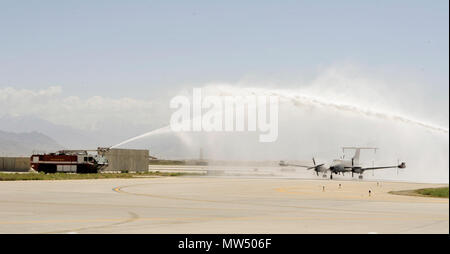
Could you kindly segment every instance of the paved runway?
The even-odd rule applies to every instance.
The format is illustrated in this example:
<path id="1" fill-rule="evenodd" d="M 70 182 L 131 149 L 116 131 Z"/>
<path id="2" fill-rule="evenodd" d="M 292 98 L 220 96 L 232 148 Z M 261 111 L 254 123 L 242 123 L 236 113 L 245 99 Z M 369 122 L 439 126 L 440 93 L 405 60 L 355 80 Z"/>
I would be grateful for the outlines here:
<path id="1" fill-rule="evenodd" d="M 431 198 L 393 195 L 386 193 L 391 190 L 402 190 L 443 185 L 404 183 L 357 181 L 305 180 L 298 179 L 227 177 L 157 177 L 153 178 L 53 181 L 34 181 L 0 182 L 0 233 L 364 233 L 449 233 L 449 199 Z"/>

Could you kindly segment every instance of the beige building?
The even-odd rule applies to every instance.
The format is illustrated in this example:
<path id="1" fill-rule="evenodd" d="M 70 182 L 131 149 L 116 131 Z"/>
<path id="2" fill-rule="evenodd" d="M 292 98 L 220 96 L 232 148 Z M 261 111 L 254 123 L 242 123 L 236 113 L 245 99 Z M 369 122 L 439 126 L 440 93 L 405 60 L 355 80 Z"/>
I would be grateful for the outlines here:
<path id="1" fill-rule="evenodd" d="M 149 150 L 133 149 L 123 149 L 111 148 L 113 149 L 100 150 L 98 151 L 99 155 L 103 155 L 108 161 L 108 166 L 103 171 L 148 171 L 149 159 Z"/>
<path id="2" fill-rule="evenodd" d="M 30 157 L 0 157 L 0 171 L 1 171 L 24 172 L 29 171 L 31 166 L 30 165 Z"/>

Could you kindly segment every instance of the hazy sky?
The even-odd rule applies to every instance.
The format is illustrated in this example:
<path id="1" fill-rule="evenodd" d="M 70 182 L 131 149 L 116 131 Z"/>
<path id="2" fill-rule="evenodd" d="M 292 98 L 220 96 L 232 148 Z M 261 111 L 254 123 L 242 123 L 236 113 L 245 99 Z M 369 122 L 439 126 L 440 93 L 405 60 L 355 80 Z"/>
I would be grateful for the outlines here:
<path id="1" fill-rule="evenodd" d="M 200 1 L 69 1 L 15 1 L 0 0 L 0 87 L 11 87 L 35 90 L 46 89 L 51 86 L 60 86 L 66 95 L 85 97 L 99 95 L 115 98 L 126 96 L 137 98 L 150 98 L 171 88 L 214 81 L 234 82 L 247 77 L 261 79 L 297 79 L 299 75 L 307 79 L 326 67 L 349 62 L 377 72 L 380 76 L 389 75 L 398 78 L 413 77 L 430 97 L 448 103 L 449 67 L 449 4 L 447 0 L 422 1 Z"/>
<path id="2" fill-rule="evenodd" d="M 192 92 L 192 87 L 201 87 L 213 94 L 278 94 L 296 96 L 280 104 L 279 139 L 271 144 L 259 143 L 252 133 L 203 133 L 198 137 L 190 133 L 175 133 L 153 136 L 128 143 L 127 147 L 151 149 L 152 153 L 163 158 L 190 158 L 198 156 L 199 147 L 203 148 L 208 158 L 255 159 L 307 159 L 316 156 L 329 159 L 338 154 L 341 145 L 378 146 L 382 151 L 381 157 L 387 164 L 401 159 L 407 161 L 409 180 L 448 182 L 449 70 L 449 0 L 417 1 L 241 1 L 122 1 L 106 0 L 10 1 L 0 0 L 0 130 L 19 132 L 36 130 L 53 138 L 64 147 L 79 149 L 113 145 L 166 125 L 170 122 L 169 100 L 177 95 Z"/>

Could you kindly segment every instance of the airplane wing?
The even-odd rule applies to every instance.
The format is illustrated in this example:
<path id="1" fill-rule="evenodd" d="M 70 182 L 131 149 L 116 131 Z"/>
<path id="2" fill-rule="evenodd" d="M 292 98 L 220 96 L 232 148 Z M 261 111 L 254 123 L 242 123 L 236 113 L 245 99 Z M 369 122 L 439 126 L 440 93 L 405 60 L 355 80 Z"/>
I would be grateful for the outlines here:
<path id="1" fill-rule="evenodd" d="M 308 170 L 320 167 L 324 165 L 323 163 L 321 164 L 319 164 L 314 166 L 310 166 L 295 164 L 285 164 L 285 166 L 288 166 L 301 167 L 308 169 Z"/>
<path id="2" fill-rule="evenodd" d="M 280 161 L 279 165 L 282 166 L 291 166 L 307 168 L 307 170 L 314 169 L 316 170 L 326 164 L 324 164 L 324 163 L 316 165 L 315 159 L 313 157 L 313 164 L 315 165 L 307 165 L 309 166 L 296 164 L 287 163 L 284 161 Z"/>
<path id="3" fill-rule="evenodd" d="M 401 164 L 393 166 L 387 166 L 379 167 L 375 167 L 361 168 L 362 171 L 369 170 L 383 169 L 390 168 L 405 168 L 406 166 L 406 165 L 403 161 Z"/>
<path id="4" fill-rule="evenodd" d="M 309 166 L 311 165 L 308 166 L 296 164 L 286 164 L 289 166 L 301 167 L 308 168 L 313 168 L 316 166 Z M 324 165 L 322 164 L 321 164 L 319 165 Z"/>
<path id="5" fill-rule="evenodd" d="M 286 166 L 290 166 L 301 167 L 308 168 L 312 166 L 299 165 L 297 164 L 288 163 L 284 161 L 280 161 L 279 164 L 279 166 L 284 166 L 282 167 Z"/>

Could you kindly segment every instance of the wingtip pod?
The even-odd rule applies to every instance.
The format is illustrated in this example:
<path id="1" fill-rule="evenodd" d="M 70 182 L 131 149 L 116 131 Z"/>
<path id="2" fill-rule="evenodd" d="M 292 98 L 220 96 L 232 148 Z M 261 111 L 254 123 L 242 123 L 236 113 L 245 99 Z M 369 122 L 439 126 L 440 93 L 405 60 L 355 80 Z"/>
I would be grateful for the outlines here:
<path id="1" fill-rule="evenodd" d="M 405 162 L 403 162 L 397 166 L 399 167 L 397 168 L 403 168 L 401 169 L 406 168 L 406 166 Z"/>

